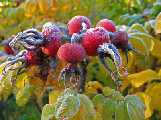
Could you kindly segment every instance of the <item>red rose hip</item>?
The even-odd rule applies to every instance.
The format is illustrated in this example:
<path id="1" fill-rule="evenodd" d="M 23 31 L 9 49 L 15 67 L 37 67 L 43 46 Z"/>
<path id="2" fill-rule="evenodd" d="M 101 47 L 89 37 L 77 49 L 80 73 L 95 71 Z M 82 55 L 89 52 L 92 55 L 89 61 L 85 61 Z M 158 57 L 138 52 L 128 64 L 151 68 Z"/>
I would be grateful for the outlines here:
<path id="1" fill-rule="evenodd" d="M 85 29 L 89 29 L 91 25 L 91 23 L 89 19 L 87 17 L 83 16 L 74 16 L 68 23 L 67 28 L 68 26 L 69 34 L 72 35 L 74 33 L 78 33 L 82 30 L 83 30 L 85 26 Z"/>
<path id="2" fill-rule="evenodd" d="M 47 55 L 53 57 L 55 57 L 59 48 L 61 45 L 61 37 L 62 37 L 60 29 L 55 25 L 49 22 L 45 24 L 44 25 L 42 29 L 42 33 L 45 39 L 46 39 L 45 43 L 42 47 L 42 52 Z"/>
<path id="3" fill-rule="evenodd" d="M 59 49 L 57 54 L 59 59 L 66 62 L 70 63 L 74 63 L 72 64 L 77 63 L 83 61 L 84 57 L 85 59 L 86 54 L 84 49 L 80 44 L 76 43 L 67 43 L 63 45 L 59 48 Z"/>
<path id="4" fill-rule="evenodd" d="M 99 21 L 96 26 L 98 27 L 102 27 L 106 29 L 107 31 L 112 32 L 116 32 L 116 28 L 114 22 L 111 20 L 107 19 L 103 19 Z"/>
<path id="5" fill-rule="evenodd" d="M 97 54 L 97 50 L 100 44 L 101 45 L 104 43 L 108 43 L 110 42 L 110 38 L 108 33 L 104 28 L 100 27 L 95 27 L 97 28 L 91 28 L 86 31 L 83 36 L 82 40 L 82 44 L 86 51 L 87 55 L 92 56 L 96 56 Z"/>

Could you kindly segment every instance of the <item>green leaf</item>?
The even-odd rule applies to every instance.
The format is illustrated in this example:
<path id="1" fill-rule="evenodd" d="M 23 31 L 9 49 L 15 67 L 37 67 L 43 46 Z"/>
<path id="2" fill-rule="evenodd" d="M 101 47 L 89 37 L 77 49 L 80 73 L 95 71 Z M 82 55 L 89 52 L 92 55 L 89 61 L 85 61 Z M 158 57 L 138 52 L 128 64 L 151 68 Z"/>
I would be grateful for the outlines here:
<path id="1" fill-rule="evenodd" d="M 49 120 L 54 117 L 55 107 L 54 105 L 50 104 L 46 104 L 43 108 L 41 118 L 41 120 Z"/>
<path id="2" fill-rule="evenodd" d="M 96 120 L 96 112 L 94 108 L 94 106 L 92 102 L 87 96 L 83 94 L 79 94 L 80 102 L 81 104 L 80 109 L 78 113 L 76 115 L 72 120 Z"/>
<path id="3" fill-rule="evenodd" d="M 130 116 L 131 120 L 144 120 L 144 117 L 145 107 L 143 103 L 139 97 L 134 95 L 129 95 L 125 97 L 125 99 L 127 106 L 126 104 L 128 112 Z"/>
<path id="4" fill-rule="evenodd" d="M 102 114 L 103 110 L 103 106 L 106 99 L 102 94 L 97 94 L 99 95 L 94 96 L 92 100 L 93 103 L 95 107 L 96 111 Z"/>
<path id="5" fill-rule="evenodd" d="M 130 118 L 126 107 L 126 103 L 123 101 L 119 101 L 121 102 L 117 103 L 117 106 L 115 116 L 115 120 L 130 120 Z"/>
<path id="6" fill-rule="evenodd" d="M 55 104 L 55 110 L 54 114 L 57 119 L 67 119 L 71 118 L 79 111 L 80 105 L 80 100 L 77 93 L 75 91 L 68 88 L 68 89 L 65 90 L 63 94 L 63 95 L 58 98 L 56 103 Z"/>
<path id="7" fill-rule="evenodd" d="M 28 101 L 33 92 L 33 87 L 28 84 L 26 85 L 25 86 L 25 87 L 18 91 L 18 93 L 16 95 L 16 102 L 18 106 L 24 106 Z"/>
<path id="8" fill-rule="evenodd" d="M 115 116 L 115 112 L 117 104 L 117 101 L 115 101 L 112 99 L 107 99 L 104 103 L 103 108 L 103 112 L 102 116 L 103 120 L 109 119 L 107 120 L 113 120 Z"/>

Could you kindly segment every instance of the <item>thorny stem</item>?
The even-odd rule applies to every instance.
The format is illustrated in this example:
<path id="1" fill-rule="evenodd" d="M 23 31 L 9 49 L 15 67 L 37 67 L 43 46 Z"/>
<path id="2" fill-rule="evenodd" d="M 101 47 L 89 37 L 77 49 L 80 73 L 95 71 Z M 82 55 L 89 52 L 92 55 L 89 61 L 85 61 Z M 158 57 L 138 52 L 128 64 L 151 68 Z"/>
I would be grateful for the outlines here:
<path id="1" fill-rule="evenodd" d="M 98 51 L 97 49 L 99 60 L 100 58 L 100 61 L 104 66 L 107 71 L 111 76 L 115 83 L 117 88 L 119 88 L 120 84 L 119 77 L 118 79 L 119 74 L 119 70 L 122 65 L 122 61 L 118 51 L 115 47 L 115 46 L 109 43 L 105 43 L 105 44 L 99 46 Z M 115 72 L 112 71 L 109 67 L 105 60 L 105 57 L 108 56 L 113 59 L 115 66 L 116 64 L 117 71 Z"/>
<path id="2" fill-rule="evenodd" d="M 86 78 L 87 74 L 87 70 L 88 60 L 87 59 L 83 61 L 80 63 L 80 79 L 78 83 L 78 91 L 79 93 L 83 93 L 85 89 Z"/>
<path id="3" fill-rule="evenodd" d="M 80 78 L 80 71 L 76 64 L 69 64 L 63 69 L 62 69 L 58 78 L 58 81 L 63 80 L 64 82 L 65 89 L 66 87 L 67 89 L 66 82 L 70 82 L 70 83 L 74 82 L 74 85 L 76 83 L 77 84 Z M 69 87 L 75 87 L 76 85 L 72 86 Z"/>

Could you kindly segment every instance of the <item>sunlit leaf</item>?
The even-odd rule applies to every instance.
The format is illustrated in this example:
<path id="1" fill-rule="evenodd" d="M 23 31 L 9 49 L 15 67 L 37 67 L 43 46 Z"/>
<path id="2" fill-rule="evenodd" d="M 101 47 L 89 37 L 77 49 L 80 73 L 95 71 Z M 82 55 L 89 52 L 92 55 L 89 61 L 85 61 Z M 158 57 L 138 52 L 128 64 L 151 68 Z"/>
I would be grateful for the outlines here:
<path id="1" fill-rule="evenodd" d="M 80 99 L 77 93 L 74 91 L 70 89 L 66 89 L 63 94 L 63 95 L 58 98 L 56 103 L 55 104 L 55 109 L 54 116 L 58 119 L 69 119 L 73 117 L 78 112 L 80 108 Z"/>
<path id="2" fill-rule="evenodd" d="M 142 32 L 146 33 L 147 32 L 144 27 L 140 24 L 138 23 L 136 23 L 132 25 L 128 30 L 128 32 Z"/>
<path id="3" fill-rule="evenodd" d="M 80 94 L 79 93 L 80 103 L 81 103 L 79 111 L 71 120 L 96 120 L 96 112 L 94 108 L 94 106 L 92 102 L 86 95 Z"/>
<path id="4" fill-rule="evenodd" d="M 128 113 L 128 114 L 130 118 L 130 120 L 144 120 L 144 115 L 145 107 L 143 103 L 139 97 L 135 95 L 129 95 L 125 97 L 126 106 Z"/>
<path id="5" fill-rule="evenodd" d="M 123 101 L 122 101 L 118 103 L 117 106 L 115 115 L 115 119 L 118 120 L 131 120 L 126 107 L 126 103 Z"/>
<path id="6" fill-rule="evenodd" d="M 27 103 L 31 96 L 33 92 L 33 87 L 28 84 L 26 85 L 25 86 L 25 87 L 18 91 L 18 93 L 16 95 L 16 102 L 18 106 L 23 106 Z"/>
<path id="7" fill-rule="evenodd" d="M 139 87 L 144 84 L 144 83 L 149 82 L 155 79 L 158 79 L 159 78 L 158 74 L 154 71 L 150 69 L 142 71 L 141 72 L 128 75 L 127 80 L 128 78 L 128 82 L 129 80 L 134 87 Z"/>
<path id="8" fill-rule="evenodd" d="M 130 36 L 129 41 L 133 44 L 131 45 L 135 45 L 133 47 L 141 51 L 142 52 L 147 54 L 147 53 L 153 49 L 154 45 L 153 39 L 154 39 L 152 36 L 146 33 L 143 33 L 138 32 L 134 33 L 130 33 L 129 36 Z M 137 42 L 139 43 L 136 43 Z"/>
<path id="9" fill-rule="evenodd" d="M 43 107 L 42 111 L 41 120 L 52 120 L 50 119 L 54 117 L 55 107 L 53 104 L 47 104 Z"/>
<path id="10" fill-rule="evenodd" d="M 147 94 L 142 92 L 138 92 L 136 95 L 140 97 L 144 103 L 146 108 L 145 113 L 145 119 L 146 119 L 152 116 L 153 112 L 153 110 L 152 110 L 150 105 L 151 99 L 151 97 L 147 95 Z"/>
<path id="11" fill-rule="evenodd" d="M 159 33 L 161 33 L 161 13 L 159 13 L 159 14 L 156 18 L 155 28 L 155 32 L 158 34 Z"/>
<path id="12" fill-rule="evenodd" d="M 152 55 L 156 57 L 161 59 L 161 53 L 160 55 L 161 45 L 161 41 L 160 41 L 156 39 L 155 38 L 154 43 L 155 43 L 153 48 L 151 52 Z"/>
<path id="13" fill-rule="evenodd" d="M 57 90 L 55 90 L 49 93 L 49 104 L 55 104 L 57 100 L 57 98 L 61 95 L 61 91 Z"/>
<path id="14" fill-rule="evenodd" d="M 145 93 L 151 97 L 151 100 L 150 105 L 152 109 L 156 110 L 161 111 L 161 104 L 159 104 L 161 99 L 161 94 L 160 96 L 161 92 L 161 83 L 153 83 L 153 84 L 148 86 L 148 88 L 147 88 Z"/>

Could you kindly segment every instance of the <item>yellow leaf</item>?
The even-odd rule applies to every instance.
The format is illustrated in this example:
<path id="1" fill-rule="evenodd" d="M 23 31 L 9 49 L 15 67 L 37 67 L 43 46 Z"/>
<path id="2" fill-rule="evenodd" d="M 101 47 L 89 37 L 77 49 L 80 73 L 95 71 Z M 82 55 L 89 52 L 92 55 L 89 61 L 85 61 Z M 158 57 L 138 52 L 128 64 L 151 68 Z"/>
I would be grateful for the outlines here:
<path id="1" fill-rule="evenodd" d="M 123 62 L 123 66 L 127 66 L 125 67 L 130 68 L 134 65 L 135 57 L 135 56 L 132 52 L 128 52 L 128 58 L 129 60 L 127 64 L 127 62 L 125 54 L 121 51 L 119 51 Z"/>
<path id="2" fill-rule="evenodd" d="M 155 43 L 153 48 L 151 52 L 152 55 L 156 57 L 161 59 L 161 53 L 160 55 L 161 45 L 161 41 L 160 41 L 156 39 L 155 38 L 154 43 Z"/>
<path id="3" fill-rule="evenodd" d="M 59 97 L 61 93 L 61 91 L 57 90 L 55 90 L 49 93 L 49 104 L 55 104 L 57 100 L 58 96 Z"/>
<path id="4" fill-rule="evenodd" d="M 140 24 L 138 23 L 136 23 L 132 25 L 128 30 L 128 32 L 145 32 L 146 33 L 147 32 L 144 27 Z"/>
<path id="5" fill-rule="evenodd" d="M 133 47 L 141 51 L 145 54 L 149 54 L 147 53 L 152 50 L 154 46 L 153 38 L 154 39 L 151 35 L 150 35 L 146 33 L 143 33 L 137 32 L 135 33 L 130 33 L 129 36 L 130 36 L 129 41 L 132 43 Z"/>
<path id="6" fill-rule="evenodd" d="M 156 18 L 155 28 L 155 32 L 158 34 L 159 33 L 161 33 L 161 11 L 158 16 Z"/>
<path id="7" fill-rule="evenodd" d="M 24 8 L 25 6 L 25 13 L 26 17 L 32 17 L 36 12 L 37 14 L 38 3 L 37 5 L 37 0 L 26 0 L 25 3 Z"/>
<path id="8" fill-rule="evenodd" d="M 42 12 L 43 14 L 48 12 L 50 5 L 50 1 L 48 0 L 38 0 L 38 3 L 41 14 Z"/>
<path id="9" fill-rule="evenodd" d="M 137 94 L 135 95 L 139 96 L 144 103 L 146 107 L 145 114 L 145 119 L 149 118 L 149 116 L 150 118 L 153 113 L 153 111 L 151 107 L 150 108 L 151 97 L 146 94 L 142 92 L 135 93 Z"/>
<path id="10" fill-rule="evenodd" d="M 161 83 L 154 83 L 150 85 L 149 85 L 145 92 L 145 93 L 151 97 L 151 101 L 150 105 L 152 109 L 156 110 L 161 112 L 161 103 L 160 105 L 161 97 Z"/>
<path id="11" fill-rule="evenodd" d="M 133 86 L 135 87 L 139 87 L 145 83 L 155 79 L 158 79 L 159 78 L 158 74 L 154 71 L 150 69 L 146 69 L 148 70 L 141 71 L 141 72 L 128 75 L 128 79 L 127 77 L 128 81 L 130 81 Z"/>
<path id="12" fill-rule="evenodd" d="M 158 74 L 161 79 L 161 68 L 158 73 Z"/>

